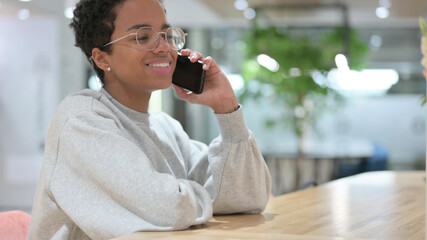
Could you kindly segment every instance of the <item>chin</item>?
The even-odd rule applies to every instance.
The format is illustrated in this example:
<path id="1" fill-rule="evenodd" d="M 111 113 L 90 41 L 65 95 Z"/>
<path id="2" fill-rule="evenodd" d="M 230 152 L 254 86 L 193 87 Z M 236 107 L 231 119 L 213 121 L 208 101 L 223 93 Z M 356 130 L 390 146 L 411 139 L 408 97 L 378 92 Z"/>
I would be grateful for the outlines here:
<path id="1" fill-rule="evenodd" d="M 162 90 L 169 88 L 172 84 L 172 80 L 171 78 L 169 79 L 165 81 L 162 80 L 160 85 L 159 83 L 159 88 L 157 89 Z"/>

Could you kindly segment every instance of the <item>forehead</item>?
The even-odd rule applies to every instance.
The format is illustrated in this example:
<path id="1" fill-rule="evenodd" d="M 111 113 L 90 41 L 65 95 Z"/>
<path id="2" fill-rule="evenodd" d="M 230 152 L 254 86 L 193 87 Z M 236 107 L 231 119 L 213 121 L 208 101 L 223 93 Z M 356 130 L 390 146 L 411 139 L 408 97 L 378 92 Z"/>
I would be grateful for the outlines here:
<path id="1" fill-rule="evenodd" d="M 166 16 L 162 4 L 157 0 L 127 0 L 121 5 L 117 7 L 116 11 L 117 17 L 115 21 L 115 32 L 127 32 L 132 26 L 137 25 L 151 25 L 154 29 L 161 30 L 167 22 Z"/>

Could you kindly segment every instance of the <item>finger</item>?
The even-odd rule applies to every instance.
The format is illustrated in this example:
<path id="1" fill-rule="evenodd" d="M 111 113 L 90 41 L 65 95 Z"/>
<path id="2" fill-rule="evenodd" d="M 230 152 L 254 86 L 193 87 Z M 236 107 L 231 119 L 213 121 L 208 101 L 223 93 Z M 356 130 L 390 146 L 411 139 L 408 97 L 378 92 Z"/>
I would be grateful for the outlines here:
<path id="1" fill-rule="evenodd" d="M 216 62 L 212 57 L 209 56 L 205 58 L 204 63 L 207 65 L 203 67 L 205 71 L 206 70 L 210 70 L 209 71 L 208 75 L 211 75 L 216 74 L 222 71 L 219 67 Z"/>
<path id="2" fill-rule="evenodd" d="M 214 59 L 211 57 L 209 56 L 205 58 L 203 62 L 203 70 L 207 70 L 205 71 L 209 70 L 210 67 L 213 62 L 214 64 Z"/>
<path id="3" fill-rule="evenodd" d="M 176 85 L 173 85 L 173 87 L 175 90 L 178 96 L 183 96 L 187 95 L 192 94 L 192 92 L 185 89 Z"/>
<path id="4" fill-rule="evenodd" d="M 187 48 L 188 49 L 183 49 L 180 51 L 181 55 L 186 56 L 190 56 L 193 51 L 192 50 Z"/>
<path id="5" fill-rule="evenodd" d="M 175 90 L 176 94 L 178 94 L 178 97 L 181 96 L 187 95 L 188 93 L 188 91 L 181 87 L 174 84 L 172 86 Z"/>
<path id="6" fill-rule="evenodd" d="M 178 85 L 173 84 L 172 87 L 173 87 L 175 91 L 178 95 L 185 91 L 182 87 L 176 86 Z"/>
<path id="7" fill-rule="evenodd" d="M 183 100 L 187 101 L 191 103 L 193 102 L 195 96 L 194 95 L 196 94 L 194 94 L 190 91 L 185 90 L 185 89 L 175 85 L 173 85 L 173 89 L 174 88 L 176 92 L 178 97 Z"/>
<path id="8" fill-rule="evenodd" d="M 204 61 L 204 57 L 201 53 L 196 51 L 192 51 L 191 49 L 184 49 L 180 52 L 182 56 L 186 56 L 189 57 L 191 63 L 192 62 L 197 62 L 198 60 L 203 61 Z"/>
<path id="9" fill-rule="evenodd" d="M 199 60 L 202 61 L 204 61 L 204 57 L 200 52 L 194 51 L 193 51 L 190 56 L 190 61 L 194 63 L 195 62 Z"/>

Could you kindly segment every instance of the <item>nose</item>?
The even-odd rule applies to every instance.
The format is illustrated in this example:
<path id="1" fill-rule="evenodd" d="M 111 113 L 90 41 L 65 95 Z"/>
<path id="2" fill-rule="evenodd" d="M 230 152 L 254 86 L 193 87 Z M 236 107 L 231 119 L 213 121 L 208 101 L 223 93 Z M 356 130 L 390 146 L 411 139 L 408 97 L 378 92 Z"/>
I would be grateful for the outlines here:
<path id="1" fill-rule="evenodd" d="M 159 32 L 157 36 L 158 42 L 157 40 L 157 45 L 155 49 L 152 51 L 161 52 L 165 52 L 169 50 L 169 44 L 168 44 L 165 39 L 166 35 L 167 34 Z"/>

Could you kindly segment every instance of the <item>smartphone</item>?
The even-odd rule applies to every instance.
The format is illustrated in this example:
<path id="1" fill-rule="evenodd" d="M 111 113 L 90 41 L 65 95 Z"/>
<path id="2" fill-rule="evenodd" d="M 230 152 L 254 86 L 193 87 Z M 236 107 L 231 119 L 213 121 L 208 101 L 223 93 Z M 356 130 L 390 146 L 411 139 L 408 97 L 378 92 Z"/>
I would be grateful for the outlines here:
<path id="1" fill-rule="evenodd" d="M 172 80 L 172 83 L 178 86 L 186 89 L 196 94 L 201 94 L 203 91 L 204 82 L 205 74 L 205 70 L 203 70 L 203 62 L 199 61 L 194 63 L 190 62 L 189 56 L 182 56 L 179 52 L 175 69 Z"/>

